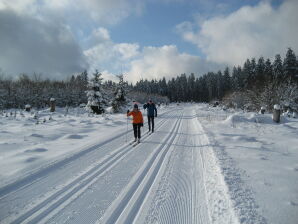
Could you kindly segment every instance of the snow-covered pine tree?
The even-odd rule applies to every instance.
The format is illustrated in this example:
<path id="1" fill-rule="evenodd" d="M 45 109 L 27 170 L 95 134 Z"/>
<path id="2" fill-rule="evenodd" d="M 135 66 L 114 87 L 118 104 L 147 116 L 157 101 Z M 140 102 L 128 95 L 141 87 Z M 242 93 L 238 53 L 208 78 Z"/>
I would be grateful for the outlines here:
<path id="1" fill-rule="evenodd" d="M 224 94 L 225 94 L 231 90 L 231 79 L 229 69 L 227 66 L 224 71 L 223 80 L 223 84 Z"/>
<path id="2" fill-rule="evenodd" d="M 284 59 L 283 67 L 285 79 L 291 82 L 298 78 L 298 66 L 296 60 L 296 56 L 292 49 L 290 48 L 288 48 L 286 55 L 286 57 Z"/>
<path id="3" fill-rule="evenodd" d="M 102 92 L 102 80 L 101 76 L 102 74 L 97 71 L 99 70 L 96 70 L 94 74 L 93 72 L 93 77 L 88 84 L 88 90 L 86 91 L 88 100 L 86 107 L 88 111 L 98 114 L 100 114 L 104 113 L 104 100 Z"/>
<path id="4" fill-rule="evenodd" d="M 273 78 L 273 72 L 272 65 L 270 59 L 267 59 L 265 63 L 264 74 L 266 82 L 272 82 Z"/>
<path id="5" fill-rule="evenodd" d="M 265 68 L 265 61 L 263 57 L 260 57 L 257 63 L 256 68 L 256 77 L 255 84 L 257 88 L 260 88 L 264 86 L 265 80 L 265 74 L 264 76 Z"/>
<path id="6" fill-rule="evenodd" d="M 281 81 L 285 81 L 283 79 L 283 67 L 281 57 L 278 53 L 275 57 L 275 59 L 273 63 L 273 70 L 274 82 L 277 84 L 281 82 Z"/>
<path id="7" fill-rule="evenodd" d="M 119 82 L 116 87 L 115 93 L 114 94 L 114 98 L 111 104 L 112 106 L 113 112 L 117 113 L 118 112 L 123 112 L 123 109 L 125 109 L 125 106 L 127 102 L 125 97 L 126 95 L 127 84 L 124 80 L 124 78 L 123 74 L 116 76 L 119 78 Z"/>
<path id="8" fill-rule="evenodd" d="M 223 78 L 222 72 L 220 71 L 218 71 L 216 75 L 216 95 L 215 95 L 218 100 L 221 100 L 224 94 Z"/>

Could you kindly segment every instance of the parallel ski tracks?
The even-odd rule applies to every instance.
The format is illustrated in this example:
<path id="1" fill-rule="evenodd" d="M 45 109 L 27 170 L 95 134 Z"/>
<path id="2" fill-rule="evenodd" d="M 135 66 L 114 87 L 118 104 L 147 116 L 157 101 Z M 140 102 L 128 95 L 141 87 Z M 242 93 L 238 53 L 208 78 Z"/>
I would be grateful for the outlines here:
<path id="1" fill-rule="evenodd" d="M 65 158 L 59 161 L 56 161 L 44 167 L 39 168 L 39 170 L 31 172 L 24 177 L 18 180 L 8 184 L 0 187 L 0 201 L 4 196 L 5 198 L 8 194 L 13 193 L 21 189 L 31 185 L 48 175 L 50 173 L 51 173 L 65 165 L 80 158 L 89 153 L 121 137 L 126 135 L 128 131 L 126 131 L 117 135 L 102 142 L 98 143 L 94 143 L 86 147 L 77 153 L 76 153 Z M 171 113 L 175 110 L 171 110 L 169 111 L 164 112 L 158 117 L 162 117 L 165 114 L 169 115 L 169 113 Z"/>
<path id="2" fill-rule="evenodd" d="M 156 149 L 152 154 L 154 154 L 147 161 L 136 175 L 132 179 L 131 181 L 115 201 L 108 209 L 105 214 L 99 222 L 108 224 L 121 223 L 133 223 L 138 214 L 140 208 L 146 199 L 148 193 L 158 173 L 162 166 L 165 157 L 170 148 L 178 135 L 178 131 L 180 127 L 182 119 L 183 113 L 182 111 L 175 123 L 173 130 L 168 135 L 161 146 Z"/>
<path id="3" fill-rule="evenodd" d="M 29 223 L 37 223 L 43 219 L 60 206 L 72 199 L 74 195 L 79 193 L 85 189 L 101 176 L 115 166 L 125 157 L 131 152 L 138 147 L 133 147 L 127 143 L 119 148 L 115 150 L 105 157 L 95 165 L 91 168 L 67 184 L 62 186 L 61 188 L 57 190 L 45 199 L 36 203 L 38 204 L 28 209 L 21 215 L 16 219 L 8 217 L 0 222 L 9 223 L 15 224 L 24 222 Z M 162 119 L 158 124 L 157 130 L 161 128 L 167 121 L 167 119 Z M 147 134 L 144 134 L 142 140 L 146 139 L 151 135 Z M 170 117 L 174 117 L 176 115 L 172 115 L 166 114 Z"/>

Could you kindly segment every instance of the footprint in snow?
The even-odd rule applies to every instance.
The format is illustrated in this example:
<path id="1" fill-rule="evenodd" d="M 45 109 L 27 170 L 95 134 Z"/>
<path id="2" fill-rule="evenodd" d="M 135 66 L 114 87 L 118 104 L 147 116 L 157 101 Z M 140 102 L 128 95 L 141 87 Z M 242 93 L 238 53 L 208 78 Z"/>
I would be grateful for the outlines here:
<path id="1" fill-rule="evenodd" d="M 41 152 L 44 152 L 49 151 L 47 149 L 43 148 L 37 148 L 35 149 L 31 149 L 24 151 L 27 153 Z"/>
<path id="2" fill-rule="evenodd" d="M 264 156 L 261 156 L 260 159 L 263 160 L 268 160 L 268 158 Z"/>
<path id="3" fill-rule="evenodd" d="M 38 159 L 37 157 L 31 157 L 27 159 L 26 158 L 25 162 L 29 163 L 34 161 Z"/>
<path id="4" fill-rule="evenodd" d="M 73 134 L 74 135 L 70 135 L 66 138 L 71 139 L 81 139 L 85 137 L 85 135 L 81 135 Z"/>
<path id="5" fill-rule="evenodd" d="M 34 137 L 43 138 L 45 136 L 38 134 L 31 134 L 30 137 Z"/>

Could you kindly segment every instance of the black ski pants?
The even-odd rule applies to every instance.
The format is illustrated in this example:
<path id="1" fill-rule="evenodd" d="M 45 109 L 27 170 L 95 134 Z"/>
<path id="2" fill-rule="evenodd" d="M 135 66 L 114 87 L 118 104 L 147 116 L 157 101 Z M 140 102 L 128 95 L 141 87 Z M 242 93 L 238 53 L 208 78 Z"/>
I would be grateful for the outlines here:
<path id="1" fill-rule="evenodd" d="M 148 116 L 148 119 L 149 131 L 153 130 L 151 131 L 154 132 L 154 116 Z"/>
<path id="2" fill-rule="evenodd" d="M 135 138 L 139 138 L 140 140 L 141 136 L 141 125 L 143 124 L 138 123 L 140 124 L 134 124 L 136 123 L 133 124 L 134 136 Z"/>

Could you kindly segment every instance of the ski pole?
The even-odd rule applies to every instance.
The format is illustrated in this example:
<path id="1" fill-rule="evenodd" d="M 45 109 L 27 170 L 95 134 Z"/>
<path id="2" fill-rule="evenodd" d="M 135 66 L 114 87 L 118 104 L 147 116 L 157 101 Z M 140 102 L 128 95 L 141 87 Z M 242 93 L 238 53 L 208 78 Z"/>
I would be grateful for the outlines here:
<path id="1" fill-rule="evenodd" d="M 128 126 L 128 115 L 127 117 L 127 124 L 126 137 L 126 144 L 127 142 L 127 138 Z"/>

